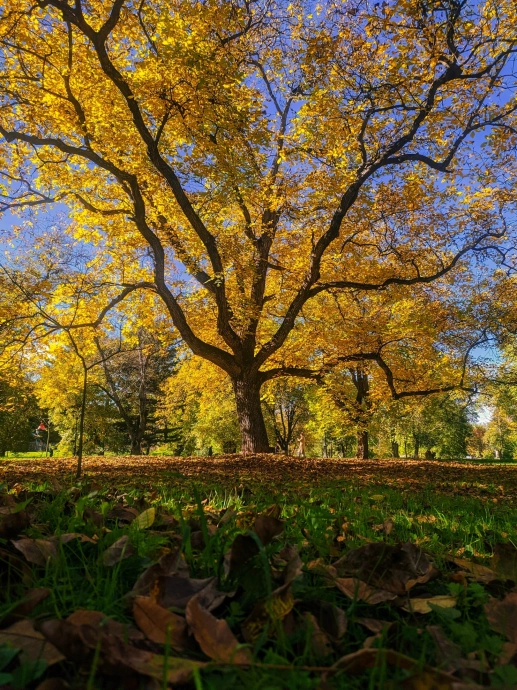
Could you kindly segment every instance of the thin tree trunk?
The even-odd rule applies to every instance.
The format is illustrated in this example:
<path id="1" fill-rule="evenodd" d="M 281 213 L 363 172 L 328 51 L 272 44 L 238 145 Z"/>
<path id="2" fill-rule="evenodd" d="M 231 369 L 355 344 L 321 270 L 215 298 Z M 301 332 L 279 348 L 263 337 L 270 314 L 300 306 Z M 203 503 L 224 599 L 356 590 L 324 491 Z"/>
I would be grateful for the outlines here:
<path id="1" fill-rule="evenodd" d="M 235 395 L 237 411 L 242 441 L 241 451 L 247 453 L 269 453 L 269 443 L 260 400 L 260 385 L 256 380 L 247 378 L 239 378 L 232 381 Z"/>
<path id="2" fill-rule="evenodd" d="M 357 434 L 357 452 L 356 457 L 359 459 L 369 459 L 368 434 L 368 430 L 360 430 Z"/>
<path id="3" fill-rule="evenodd" d="M 83 385 L 81 407 L 79 426 L 79 435 L 77 455 L 77 466 L 76 477 L 80 478 L 82 471 L 83 443 L 84 429 L 84 424 L 86 403 L 87 381 L 87 369 L 84 367 L 83 374 Z"/>

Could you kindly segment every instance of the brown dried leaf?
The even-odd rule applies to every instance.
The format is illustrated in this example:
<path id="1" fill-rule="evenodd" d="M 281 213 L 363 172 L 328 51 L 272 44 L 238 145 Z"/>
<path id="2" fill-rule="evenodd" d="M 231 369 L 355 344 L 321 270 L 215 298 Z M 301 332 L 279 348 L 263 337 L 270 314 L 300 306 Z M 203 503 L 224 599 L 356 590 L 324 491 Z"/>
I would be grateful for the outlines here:
<path id="1" fill-rule="evenodd" d="M 333 665 L 331 670 L 340 670 L 344 672 L 354 674 L 363 672 L 365 669 L 389 665 L 409 671 L 415 670 L 418 674 L 406 680 L 411 681 L 413 677 L 417 677 L 425 674 L 427 685 L 415 684 L 406 686 L 414 690 L 454 690 L 454 684 L 458 681 L 454 676 L 427 666 L 422 667 L 419 661 L 393 650 L 370 647 L 347 655 Z"/>
<path id="2" fill-rule="evenodd" d="M 56 541 L 41 539 L 35 539 L 23 538 L 21 539 L 12 541 L 14 547 L 20 551 L 25 557 L 28 562 L 45 568 L 48 559 L 56 559 L 58 555 L 58 545 Z"/>
<path id="3" fill-rule="evenodd" d="M 2 621 L 3 625 L 8 625 L 19 619 L 24 618 L 42 601 L 50 595 L 50 589 L 46 588 L 34 588 L 25 593 L 23 598 L 8 614 Z"/>
<path id="4" fill-rule="evenodd" d="M 25 529 L 30 526 L 30 520 L 28 515 L 25 510 L 20 510 L 17 512 L 0 515 L 0 538 L 7 539 L 12 539 Z"/>
<path id="5" fill-rule="evenodd" d="M 497 574 L 491 569 L 485 566 L 466 560 L 467 559 L 454 558 L 453 562 L 477 581 L 483 583 L 490 583 L 498 578 Z"/>
<path id="6" fill-rule="evenodd" d="M 186 618 L 189 626 L 204 653 L 212 659 L 220 663 L 247 664 L 251 663 L 252 658 L 248 649 L 239 647 L 239 643 L 231 631 L 226 621 L 217 619 L 199 603 L 198 596 L 191 598 L 186 608 Z"/>
<path id="7" fill-rule="evenodd" d="M 390 628 L 392 624 L 392 622 L 385 621 L 377 619 L 369 618 L 359 618 L 355 621 L 362 625 L 372 632 L 377 635 Z"/>
<path id="8" fill-rule="evenodd" d="M 106 632 L 122 638 L 131 640 L 144 639 L 144 635 L 134 627 L 109 618 L 103 613 L 98 611 L 78 609 L 65 620 L 77 626 L 86 625 L 96 628 L 101 629 Z"/>
<path id="9" fill-rule="evenodd" d="M 427 581 L 437 573 L 422 550 L 417 546 L 409 542 L 401 545 L 392 545 L 381 542 L 374 542 L 366 545 L 350 552 L 334 564 L 340 576 L 353 576 L 375 587 L 403 596 L 415 583 Z"/>
<path id="10" fill-rule="evenodd" d="M 227 574 L 232 575 L 239 571 L 247 562 L 259 553 L 259 547 L 254 538 L 249 535 L 238 534 L 235 538 L 232 544 L 229 556 L 224 559 L 227 561 Z"/>
<path id="11" fill-rule="evenodd" d="M 159 576 L 157 580 L 155 588 L 151 591 L 151 596 L 155 598 L 156 602 L 165 608 L 175 607 L 181 609 L 185 608 L 192 597 L 199 595 L 200 604 L 209 610 L 217 608 L 223 601 L 227 595 L 217 589 L 217 583 L 215 578 L 197 579 L 182 576 L 176 574 L 168 576 Z"/>
<path id="12" fill-rule="evenodd" d="M 358 599 L 363 601 L 368 604 L 373 605 L 388 601 L 392 601 L 398 597 L 395 593 L 371 586 L 355 578 L 335 578 L 334 583 L 342 593 L 354 600 Z"/>
<path id="13" fill-rule="evenodd" d="M 267 515 L 259 515 L 255 520 L 254 529 L 263 545 L 269 544 L 274 538 L 282 533 L 284 528 L 284 522 L 275 517 Z"/>
<path id="14" fill-rule="evenodd" d="M 315 618 L 320 628 L 326 632 L 332 640 L 337 641 L 345 635 L 347 628 L 347 620 L 346 613 L 340 608 L 326 601 L 310 601 L 303 604 L 303 609 L 309 611 Z"/>
<path id="15" fill-rule="evenodd" d="M 70 686 L 63 678 L 55 677 L 51 678 L 48 678 L 41 682 L 36 688 L 36 690 L 69 690 Z"/>
<path id="16" fill-rule="evenodd" d="M 408 612 L 426 614 L 432 612 L 430 604 L 436 606 L 443 608 L 453 608 L 456 604 L 456 597 L 449 595 L 436 595 L 438 596 L 417 598 L 410 599 L 408 604 L 401 607 L 404 610 Z"/>
<path id="17" fill-rule="evenodd" d="M 461 647 L 450 640 L 445 633 L 442 627 L 438 625 L 426 626 L 426 628 L 436 645 L 437 659 L 441 668 L 446 671 L 452 673 L 462 666 L 458 664 L 462 656 Z"/>
<path id="18" fill-rule="evenodd" d="M 172 648 L 178 651 L 183 651 L 187 642 L 187 625 L 184 618 L 169 611 L 155 602 L 150 597 L 136 597 L 133 606 L 133 616 L 139 628 L 150 640 L 159 644 L 170 644 Z"/>
<path id="19" fill-rule="evenodd" d="M 135 554 L 134 548 L 129 540 L 128 535 L 123 535 L 110 546 L 106 550 L 103 554 L 103 564 L 106 566 L 112 566 L 129 557 Z"/>
<path id="20" fill-rule="evenodd" d="M 21 657 L 22 661 L 34 662 L 38 660 L 44 660 L 49 666 L 61 661 L 65 658 L 57 648 L 47 640 L 45 636 L 35 629 L 33 621 L 26 619 L 15 623 L 9 627 L 0 631 L 0 644 L 8 644 L 14 647 L 22 650 Z"/>
<path id="21" fill-rule="evenodd" d="M 491 627 L 494 631 L 506 636 L 510 642 L 517 644 L 517 592 L 510 592 L 502 601 L 492 598 L 488 601 L 484 608 L 486 616 Z"/>
<path id="22" fill-rule="evenodd" d="M 120 637 L 89 625 L 76 626 L 67 621 L 53 620 L 42 623 L 41 629 L 47 638 L 52 640 L 68 658 L 87 668 L 91 666 L 91 658 L 95 650 L 100 650 L 99 668 L 103 673 L 122 678 L 127 677 L 131 678 L 136 673 L 153 678 L 161 682 L 165 680 L 172 685 L 188 682 L 194 669 L 204 667 L 203 663 L 186 659 L 168 656 L 166 661 L 163 656 L 142 650 L 125 643 Z"/>
<path id="23" fill-rule="evenodd" d="M 311 648 L 320 656 L 325 657 L 332 653 L 333 649 L 329 638 L 325 631 L 321 629 L 315 616 L 307 611 L 304 615 L 305 620 L 310 630 L 311 638 Z"/>
<path id="24" fill-rule="evenodd" d="M 501 543 L 495 545 L 491 563 L 494 571 L 502 578 L 511 580 L 517 583 L 517 550 L 512 543 Z"/>
<path id="25" fill-rule="evenodd" d="M 127 506 L 123 504 L 118 504 L 111 509 L 107 514 L 107 518 L 116 519 L 125 522 L 130 523 L 139 516 L 138 510 L 135 508 Z"/>
<path id="26" fill-rule="evenodd" d="M 147 596 L 155 586 L 160 576 L 175 575 L 188 578 L 189 574 L 188 567 L 184 560 L 179 549 L 166 554 L 161 557 L 158 562 L 152 565 L 142 573 L 135 584 L 131 593 L 133 595 Z"/>

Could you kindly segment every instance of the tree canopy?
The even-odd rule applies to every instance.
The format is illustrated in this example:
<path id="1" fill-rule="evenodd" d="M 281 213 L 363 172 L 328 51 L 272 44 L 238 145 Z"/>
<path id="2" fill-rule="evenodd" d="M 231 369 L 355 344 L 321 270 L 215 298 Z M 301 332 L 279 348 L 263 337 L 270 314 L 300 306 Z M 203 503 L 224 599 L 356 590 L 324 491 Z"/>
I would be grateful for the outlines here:
<path id="1" fill-rule="evenodd" d="M 0 144 L 2 208 L 15 212 L 65 204 L 71 221 L 65 232 L 88 245 L 90 289 L 81 291 L 73 326 L 98 326 L 111 308 L 137 289 L 158 295 L 173 326 L 191 352 L 219 367 L 232 380 L 244 451 L 268 451 L 269 441 L 260 402 L 261 387 L 273 378 L 291 376 L 313 379 L 346 362 L 374 362 L 383 372 L 392 395 L 467 386 L 466 359 L 481 336 L 473 326 L 480 296 L 494 282 L 493 267 L 505 264 L 512 241 L 511 216 L 514 211 L 515 69 L 517 10 L 514 1 L 427 0 L 384 4 L 258 0 L 233 2 L 169 0 L 1 0 L 0 5 Z M 414 350 L 406 337 L 390 336 L 414 313 L 421 324 Z M 440 306 L 454 301 L 460 310 L 444 310 Z M 413 381 L 399 372 L 413 370 Z M 392 340 L 404 347 L 390 350 Z"/>

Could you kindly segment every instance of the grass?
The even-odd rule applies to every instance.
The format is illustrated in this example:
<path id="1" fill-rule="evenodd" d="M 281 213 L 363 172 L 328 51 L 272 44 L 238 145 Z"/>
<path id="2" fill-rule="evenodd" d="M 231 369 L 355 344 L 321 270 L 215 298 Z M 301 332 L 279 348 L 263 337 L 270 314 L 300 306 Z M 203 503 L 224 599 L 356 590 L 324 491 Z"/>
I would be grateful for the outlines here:
<path id="1" fill-rule="evenodd" d="M 474 488 L 471 476 L 464 481 L 459 470 L 453 492 L 443 478 L 414 486 L 409 470 L 406 485 L 390 486 L 378 479 L 315 477 L 303 472 L 276 483 L 264 471 L 256 477 L 241 468 L 238 474 L 215 473 L 210 463 L 203 474 L 161 469 L 159 478 L 145 470 L 118 483 L 120 469 L 107 467 L 77 484 L 67 472 L 51 477 L 21 478 L 14 466 L 9 484 L 26 504 L 32 520 L 23 537 L 47 539 L 55 534 L 80 533 L 96 540 L 96 544 L 74 540 L 59 546 L 59 554 L 43 567 L 32 565 L 21 573 L 5 555 L 13 550 L 8 540 L 0 540 L 3 565 L 0 600 L 0 622 L 19 604 L 28 589 L 48 587 L 50 594 L 29 615 L 36 620 L 63 619 L 79 609 L 99 611 L 122 623 L 134 623 L 127 595 L 141 573 L 164 554 L 179 547 L 193 578 L 218 577 L 221 589 L 236 592 L 214 611 L 242 642 L 242 624 L 260 601 L 267 599 L 278 584 L 272 580 L 281 549 L 288 543 L 297 549 L 303 561 L 303 573 L 292 582 L 295 615 L 271 617 L 249 647 L 257 665 L 245 669 L 226 664 L 209 666 L 195 673 L 187 686 L 196 690 L 318 690 L 425 688 L 432 685 L 411 685 L 412 673 L 385 663 L 352 675 L 343 671 L 327 675 L 307 668 L 329 667 L 341 657 L 361 649 L 371 634 L 360 619 L 373 618 L 393 624 L 375 640 L 374 645 L 395 650 L 423 665 L 440 666 L 440 659 L 428 627 L 438 625 L 466 659 L 469 654 L 488 664 L 477 680 L 502 689 L 517 681 L 513 666 L 497 664 L 505 639 L 490 628 L 482 607 L 493 593 L 478 581 L 459 582 L 450 576 L 457 570 L 451 559 L 458 557 L 489 564 L 496 543 L 517 544 L 517 506 L 504 498 L 511 489 L 483 476 Z M 414 590 L 427 596 L 452 595 L 458 598 L 454 608 L 437 608 L 425 615 L 410 614 L 388 602 L 373 606 L 346 596 L 323 576 L 314 563 L 327 567 L 348 552 L 378 540 L 390 544 L 412 542 L 428 552 L 443 576 Z M 282 508 L 283 533 L 261 548 L 251 570 L 233 580 L 225 575 L 224 558 L 238 534 L 248 534 L 257 515 L 268 513 L 273 504 Z M 317 646 L 311 626 L 299 623 L 305 615 L 325 601 L 345 611 L 348 630 L 336 644 Z M 42 678 L 60 675 L 74 688 L 114 688 L 118 681 L 93 668 L 78 674 L 76 663 L 66 661 L 45 670 L 39 680 L 21 680 L 21 687 L 35 688 Z M 111 508 L 122 501 L 139 512 L 151 506 L 158 512 L 156 523 L 146 530 L 108 517 Z M 100 554 L 127 533 L 136 553 L 108 568 Z M 164 516 L 173 516 L 177 522 L 172 530 L 161 525 Z M 198 650 L 192 658 L 207 658 Z M 102 515 L 95 525 L 91 515 Z M 14 668 L 18 662 L 14 659 L 7 668 Z"/>

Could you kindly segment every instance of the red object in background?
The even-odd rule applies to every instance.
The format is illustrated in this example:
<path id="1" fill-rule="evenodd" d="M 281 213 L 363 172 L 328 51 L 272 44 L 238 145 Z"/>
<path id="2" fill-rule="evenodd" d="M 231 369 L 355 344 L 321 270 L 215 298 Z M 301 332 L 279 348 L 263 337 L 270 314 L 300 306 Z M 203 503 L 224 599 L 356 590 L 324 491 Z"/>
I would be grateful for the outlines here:
<path id="1" fill-rule="evenodd" d="M 38 431 L 41 430 L 45 431 L 47 430 L 46 427 L 43 422 L 41 423 L 40 424 L 37 429 Z"/>

